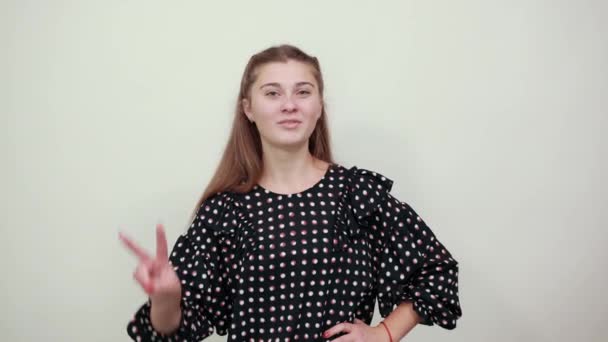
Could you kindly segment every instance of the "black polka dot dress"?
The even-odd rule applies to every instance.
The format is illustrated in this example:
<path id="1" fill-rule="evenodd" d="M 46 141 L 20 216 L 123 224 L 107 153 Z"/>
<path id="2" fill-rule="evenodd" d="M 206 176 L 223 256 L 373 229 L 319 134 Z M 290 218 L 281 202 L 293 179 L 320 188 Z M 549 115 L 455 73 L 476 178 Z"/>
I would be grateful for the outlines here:
<path id="1" fill-rule="evenodd" d="M 182 283 L 182 318 L 179 328 L 169 336 L 156 332 L 150 322 L 150 300 L 141 306 L 127 326 L 128 335 L 136 341 L 200 341 L 212 334 L 227 335 L 228 341 L 329 341 L 321 336 L 324 331 L 340 322 L 352 322 L 356 317 L 370 325 L 376 300 L 382 317 L 388 316 L 398 304 L 409 300 L 425 325 L 437 325 L 446 329 L 455 329 L 457 320 L 462 314 L 458 296 L 458 263 L 413 209 L 390 194 L 393 182 L 378 173 L 355 167 L 349 169 L 333 163 L 319 182 L 303 192 L 287 195 L 274 193 L 258 185 L 246 194 L 226 192 L 216 194 L 203 203 L 189 229 L 178 238 L 169 257 Z"/>

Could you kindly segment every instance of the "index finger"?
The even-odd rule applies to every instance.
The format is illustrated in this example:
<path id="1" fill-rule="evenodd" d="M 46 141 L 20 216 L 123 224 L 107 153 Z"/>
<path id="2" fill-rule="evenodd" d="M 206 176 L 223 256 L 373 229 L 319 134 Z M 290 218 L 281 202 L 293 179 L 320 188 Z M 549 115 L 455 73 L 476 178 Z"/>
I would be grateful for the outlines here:
<path id="1" fill-rule="evenodd" d="M 157 258 L 160 260 L 167 260 L 168 258 L 168 249 L 166 237 L 162 224 L 157 224 L 156 228 L 157 250 Z"/>
<path id="2" fill-rule="evenodd" d="M 327 330 L 323 333 L 323 337 L 326 338 L 330 337 L 341 332 L 348 333 L 352 331 L 352 328 L 353 324 L 347 322 L 343 322 L 336 325 Z"/>
<path id="3" fill-rule="evenodd" d="M 128 248 L 141 260 L 149 260 L 151 259 L 148 253 L 131 239 L 121 232 L 119 232 L 119 236 L 120 238 L 127 247 Z"/>

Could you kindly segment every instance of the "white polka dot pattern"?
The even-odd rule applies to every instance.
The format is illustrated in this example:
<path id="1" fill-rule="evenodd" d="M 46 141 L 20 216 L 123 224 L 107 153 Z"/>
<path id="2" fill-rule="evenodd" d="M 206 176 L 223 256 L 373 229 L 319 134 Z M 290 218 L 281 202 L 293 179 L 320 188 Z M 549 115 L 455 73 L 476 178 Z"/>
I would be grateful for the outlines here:
<path id="1" fill-rule="evenodd" d="M 412 208 L 389 195 L 393 182 L 377 173 L 355 167 L 348 169 L 333 163 L 323 178 L 311 188 L 296 194 L 284 195 L 269 191 L 258 185 L 246 194 L 225 192 L 213 196 L 202 205 L 188 232 L 178 238 L 171 254 L 170 260 L 182 282 L 183 293 L 182 306 L 184 314 L 178 329 L 170 335 L 158 334 L 149 322 L 150 302 L 145 303 L 137 312 L 127 328 L 129 336 L 137 341 L 200 341 L 214 332 L 228 336 L 228 341 L 292 341 L 303 340 L 324 341 L 321 335 L 323 331 L 341 322 L 352 322 L 356 317 L 370 324 L 377 297 L 381 314 L 385 317 L 402 301 L 413 301 L 415 310 L 427 325 L 435 324 L 453 330 L 457 318 L 462 315 L 458 300 L 457 263 Z"/>
<path id="2" fill-rule="evenodd" d="M 458 264 L 425 223 L 409 205 L 389 195 L 389 199 L 383 203 L 374 218 L 375 223 L 383 233 L 382 244 L 383 251 L 379 267 L 378 301 L 380 314 L 385 317 L 392 312 L 395 306 L 404 301 L 414 302 L 414 309 L 422 318 L 422 324 L 429 325 L 436 324 L 447 329 L 455 329 L 456 321 L 462 314 L 458 296 Z"/>

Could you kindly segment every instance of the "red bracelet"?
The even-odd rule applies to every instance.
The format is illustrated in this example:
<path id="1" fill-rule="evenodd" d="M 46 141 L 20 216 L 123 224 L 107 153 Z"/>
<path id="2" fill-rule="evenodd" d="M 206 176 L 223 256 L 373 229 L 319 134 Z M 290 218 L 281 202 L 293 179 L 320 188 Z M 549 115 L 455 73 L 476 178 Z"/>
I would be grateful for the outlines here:
<path id="1" fill-rule="evenodd" d="M 388 328 L 384 322 L 382 321 L 379 323 L 382 324 L 386 331 L 389 336 L 389 338 L 390 342 L 393 342 L 392 336 Z"/>

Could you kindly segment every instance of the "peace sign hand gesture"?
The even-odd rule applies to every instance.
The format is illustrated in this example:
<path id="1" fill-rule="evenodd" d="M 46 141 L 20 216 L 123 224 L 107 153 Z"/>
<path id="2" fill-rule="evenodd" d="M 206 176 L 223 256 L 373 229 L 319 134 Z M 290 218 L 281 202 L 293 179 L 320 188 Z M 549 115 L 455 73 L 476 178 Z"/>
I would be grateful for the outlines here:
<path id="1" fill-rule="evenodd" d="M 135 278 L 149 296 L 153 303 L 172 304 L 180 303 L 181 297 L 181 287 L 180 280 L 169 262 L 166 235 L 162 224 L 157 224 L 156 229 L 156 255 L 152 256 L 127 236 L 121 232 L 119 236 L 128 249 L 132 251 L 139 259 L 139 263 L 133 274 Z"/>

